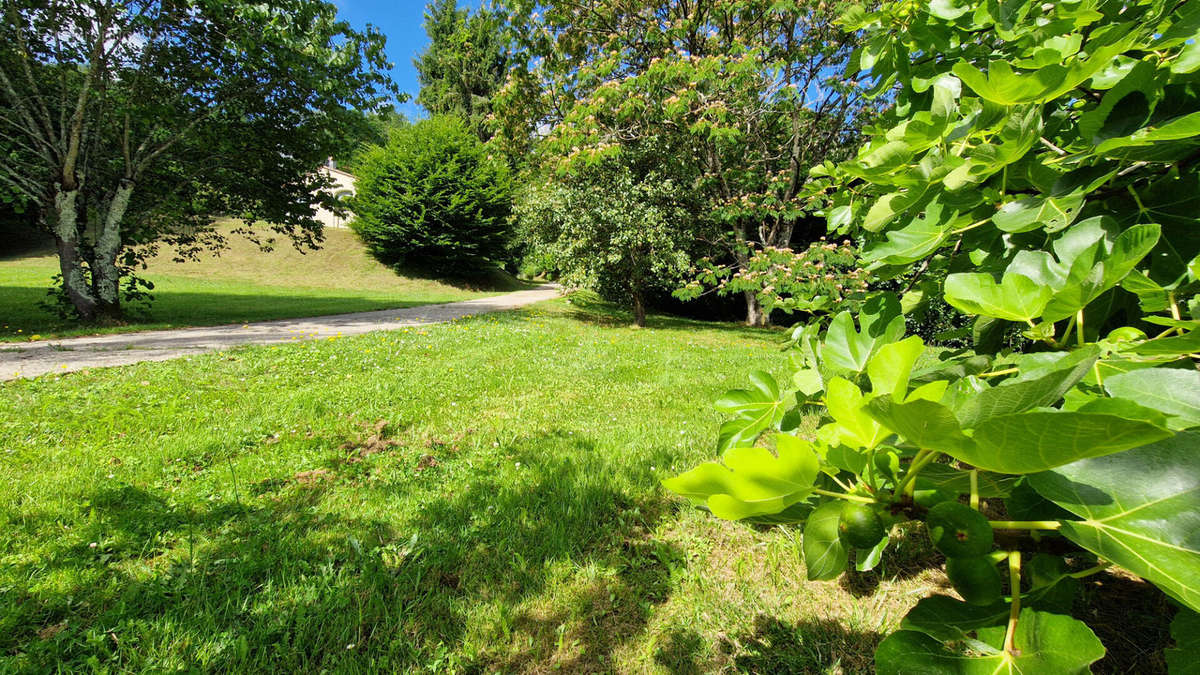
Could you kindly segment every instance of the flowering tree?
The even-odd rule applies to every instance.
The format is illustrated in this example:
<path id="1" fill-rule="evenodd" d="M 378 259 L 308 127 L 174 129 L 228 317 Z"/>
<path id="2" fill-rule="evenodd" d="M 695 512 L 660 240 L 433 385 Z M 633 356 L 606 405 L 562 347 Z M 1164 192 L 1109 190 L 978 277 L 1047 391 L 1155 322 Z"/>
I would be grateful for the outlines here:
<path id="1" fill-rule="evenodd" d="M 751 246 L 790 247 L 809 201 L 802 190 L 810 165 L 842 156 L 857 139 L 857 129 L 871 109 L 856 82 L 833 77 L 850 60 L 856 37 L 834 27 L 835 8 L 818 0 L 709 2 L 678 0 L 600 1 L 582 13 L 573 2 L 511 2 L 511 19 L 526 67 L 514 70 L 495 100 L 500 141 L 519 148 L 531 137 L 545 136 L 533 151 L 540 162 L 566 174 L 611 155 L 634 155 L 645 167 L 669 167 L 688 176 L 687 187 L 705 198 L 701 217 L 722 226 L 711 244 L 722 248 L 742 270 L 750 264 Z M 767 321 L 756 293 L 746 291 L 747 322 L 758 325 Z"/>
<path id="2" fill-rule="evenodd" d="M 700 295 L 706 286 L 714 288 L 719 294 L 752 293 L 766 312 L 777 309 L 789 313 L 797 311 L 833 313 L 846 309 L 853 309 L 867 290 L 867 271 L 861 267 L 858 252 L 848 238 L 839 243 L 826 241 L 826 237 L 822 237 L 801 251 L 777 247 L 766 247 L 752 253 L 742 267 L 715 264 L 710 257 L 703 259 L 695 277 L 675 295 L 687 300 Z"/>

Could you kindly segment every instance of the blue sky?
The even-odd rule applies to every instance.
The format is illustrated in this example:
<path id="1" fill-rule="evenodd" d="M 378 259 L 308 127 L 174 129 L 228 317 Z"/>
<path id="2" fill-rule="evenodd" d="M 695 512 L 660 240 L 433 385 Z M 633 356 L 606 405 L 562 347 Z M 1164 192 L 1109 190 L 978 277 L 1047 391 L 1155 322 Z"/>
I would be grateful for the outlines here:
<path id="1" fill-rule="evenodd" d="M 427 47 L 428 39 L 422 26 L 426 0 L 332 0 L 339 9 L 339 15 L 358 29 L 363 29 L 369 23 L 379 28 L 387 38 L 387 51 L 389 59 L 394 65 L 391 75 L 401 90 L 410 94 L 414 99 L 418 88 L 416 71 L 412 64 L 413 59 Z M 413 101 L 397 106 L 399 111 L 412 118 L 422 116 L 421 108 Z M 476 9 L 482 0 L 458 0 L 458 6 Z"/>

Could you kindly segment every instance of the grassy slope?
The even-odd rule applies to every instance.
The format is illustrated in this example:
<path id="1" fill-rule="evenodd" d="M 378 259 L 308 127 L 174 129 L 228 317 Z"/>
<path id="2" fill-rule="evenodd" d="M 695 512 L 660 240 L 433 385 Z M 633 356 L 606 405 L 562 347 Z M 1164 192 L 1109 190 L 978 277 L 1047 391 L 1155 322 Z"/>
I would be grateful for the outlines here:
<path id="1" fill-rule="evenodd" d="M 155 283 L 155 300 L 148 312 L 134 318 L 128 326 L 102 329 L 107 332 L 229 323 L 382 309 L 461 300 L 488 294 L 477 289 L 455 286 L 437 281 L 400 276 L 369 257 L 353 233 L 343 229 L 330 229 L 321 250 L 302 254 L 286 243 L 267 254 L 240 237 L 230 237 L 230 248 L 217 257 L 209 256 L 198 262 L 174 263 L 167 254 L 154 258 L 140 275 Z M 98 332 L 74 327 L 36 306 L 46 298 L 46 290 L 57 269 L 57 259 L 43 250 L 0 260 L 0 340 L 23 340 L 36 333 L 46 337 Z M 495 279 L 494 292 L 515 289 L 518 283 L 509 278 Z"/>
<path id="2" fill-rule="evenodd" d="M 428 670 L 690 672 L 733 668 L 772 672 L 863 672 L 876 643 L 939 577 L 935 571 L 904 564 L 925 537 L 902 541 L 882 577 L 872 573 L 839 582 L 806 583 L 794 534 L 724 523 L 681 505 L 657 484 L 664 475 L 711 457 L 717 417 L 710 402 L 752 368 L 785 369 L 778 333 L 653 318 L 649 330 L 626 329 L 604 309 L 558 301 L 531 309 L 421 329 L 297 345 L 259 347 L 183 360 L 0 384 L 0 512 L 7 535 L 0 539 L 0 672 L 108 665 L 131 671 L 170 669 L 303 672 Z"/>

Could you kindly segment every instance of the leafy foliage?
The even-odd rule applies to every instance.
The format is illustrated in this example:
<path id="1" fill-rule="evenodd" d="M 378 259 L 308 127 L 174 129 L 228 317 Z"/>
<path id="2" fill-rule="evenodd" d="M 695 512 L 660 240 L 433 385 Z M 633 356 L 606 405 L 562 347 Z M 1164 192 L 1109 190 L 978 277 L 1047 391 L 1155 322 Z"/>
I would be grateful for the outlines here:
<path id="1" fill-rule="evenodd" d="M 162 3 L 119 0 L 3 0 L 0 9 L 0 151 L 0 183 L 6 193 L 19 195 L 58 244 L 63 291 L 77 314 L 86 320 L 119 315 L 122 278 L 162 244 L 186 258 L 225 243 L 210 214 L 226 214 L 246 221 L 242 232 L 270 246 L 265 230 L 308 248 L 320 243 L 316 208 L 335 204 L 327 183 L 314 169 L 343 145 L 345 133 L 394 89 L 386 77 L 382 35 L 372 29 L 361 33 L 337 18 L 336 6 L 317 0 L 274 0 L 262 3 L 221 0 Z"/>
<path id="2" fill-rule="evenodd" d="M 693 181 L 689 187 L 702 201 L 694 222 L 700 230 L 715 222 L 721 228 L 712 240 L 738 270 L 747 271 L 752 247 L 789 248 L 795 238 L 804 244 L 817 238 L 805 217 L 810 200 L 801 193 L 806 167 L 816 162 L 843 158 L 857 139 L 857 131 L 872 109 L 856 82 L 833 76 L 849 57 L 858 38 L 837 28 L 835 4 L 816 0 L 778 2 L 771 0 L 701 3 L 679 0 L 606 0 L 590 3 L 585 12 L 575 2 L 518 0 L 509 3 L 518 48 L 518 64 L 495 99 L 500 144 L 524 149 L 537 136 L 533 151 L 539 164 L 568 173 L 617 155 L 631 162 L 676 166 Z M 767 318 L 753 293 L 746 293 L 748 322 L 763 323 Z"/>
<path id="3" fill-rule="evenodd" d="M 632 307 L 636 324 L 644 325 L 647 294 L 652 291 L 666 291 L 676 286 L 690 265 L 695 232 L 688 227 L 690 204 L 682 195 L 684 191 L 669 177 L 653 172 L 640 180 L 630 169 L 614 161 L 566 180 L 545 180 L 522 192 L 515 208 L 518 237 L 531 253 L 559 271 L 567 285 L 597 290 L 602 296 Z"/>
<path id="4" fill-rule="evenodd" d="M 492 136 L 486 125 L 492 109 L 492 98 L 507 76 L 510 57 L 501 13 L 485 6 L 472 13 L 466 9 L 458 9 L 456 0 L 437 0 L 427 5 L 424 26 L 431 43 L 414 61 L 420 85 L 417 102 L 433 114 L 459 117 L 468 128 L 484 142 Z"/>
<path id="5" fill-rule="evenodd" d="M 357 193 L 350 203 L 357 216 L 353 226 L 375 257 L 386 264 L 468 276 L 482 272 L 487 263 L 505 259 L 508 241 L 508 220 L 513 185 L 506 164 L 489 154 L 487 149 L 458 119 L 440 115 L 394 131 L 386 145 L 368 150 L 361 159 Z"/>
<path id="6" fill-rule="evenodd" d="M 706 286 L 715 287 L 719 294 L 752 293 L 767 313 L 777 309 L 786 312 L 832 312 L 853 306 L 854 300 L 861 299 L 867 288 L 866 276 L 856 251 L 848 239 L 838 243 L 828 242 L 822 237 L 799 253 L 789 248 L 767 247 L 755 251 L 746 258 L 741 270 L 735 265 L 718 265 L 709 257 L 701 259 L 697 276 L 674 294 L 682 299 L 693 299 L 703 293 Z"/>
<path id="7" fill-rule="evenodd" d="M 1189 610 L 1200 610 L 1200 488 L 1196 463 L 1200 260 L 1189 186 L 1196 184 L 1200 152 L 1195 44 L 1200 21 L 1196 6 L 1177 2 L 968 3 L 951 0 L 926 4 L 899 2 L 849 10 L 843 22 L 863 37 L 852 68 L 897 103 L 852 160 L 813 168 L 809 193 L 825 200 L 830 231 L 864 239 L 864 257 L 877 280 L 906 275 L 916 295 L 873 294 L 855 318 L 849 311 L 793 331 L 794 388 L 762 397 L 777 401 L 765 425 L 740 412 L 734 421 L 747 431 L 720 439 L 722 451 L 746 459 L 798 432 L 787 421 L 806 411 L 821 420 L 810 443 L 820 467 L 806 497 L 788 506 L 791 521 L 804 523 L 804 550 L 811 578 L 831 578 L 874 552 L 854 551 L 832 535 L 841 503 L 870 504 L 884 521 L 922 520 L 948 561 L 947 572 L 964 601 L 939 595 L 921 602 L 875 653 L 879 672 L 1084 672 L 1106 652 L 1085 623 L 1068 615 L 1077 580 L 1116 564 L 1153 583 Z M 974 323 L 978 352 L 943 352 L 929 365 L 922 338 L 906 335 L 906 313 L 941 299 Z M 757 503 L 804 494 L 795 480 L 773 495 L 768 453 L 755 465 L 742 460 L 734 473 L 758 477 Z M 1028 351 L 984 348 L 988 331 L 1021 329 Z M 720 485 L 690 497 L 719 501 Z M 1003 513 L 1028 520 L 990 520 L 983 513 Z"/>

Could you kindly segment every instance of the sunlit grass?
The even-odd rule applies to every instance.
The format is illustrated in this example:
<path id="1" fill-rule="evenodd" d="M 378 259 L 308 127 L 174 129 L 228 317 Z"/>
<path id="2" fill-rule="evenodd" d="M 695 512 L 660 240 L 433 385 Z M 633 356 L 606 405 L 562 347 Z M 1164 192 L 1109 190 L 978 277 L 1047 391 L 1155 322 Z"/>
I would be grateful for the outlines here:
<path id="1" fill-rule="evenodd" d="M 154 302 L 148 307 L 131 305 L 128 326 L 80 327 L 40 307 L 59 265 L 50 251 L 39 250 L 0 260 L 0 340 L 26 340 L 35 335 L 46 337 L 232 323 L 375 310 L 463 300 L 519 288 L 522 284 L 500 272 L 466 284 L 401 275 L 371 259 L 352 231 L 330 228 L 320 250 L 303 253 L 283 242 L 266 254 L 246 240 L 231 235 L 229 248 L 216 257 L 207 254 L 200 261 L 177 263 L 166 253 L 148 261 L 148 268 L 137 273 L 154 283 Z"/>
<path id="2" fill-rule="evenodd" d="M 107 668 L 131 672 L 185 669 L 246 672 L 549 671 L 690 672 L 737 668 L 762 672 L 862 672 L 876 643 L 932 583 L 934 572 L 905 565 L 905 542 L 882 576 L 857 576 L 855 583 L 806 583 L 793 532 L 726 524 L 683 506 L 659 487 L 661 477 L 712 456 L 717 416 L 710 402 L 754 367 L 785 370 L 780 333 L 651 317 L 649 329 L 631 329 L 605 305 L 561 300 L 526 311 L 360 337 L 272 347 L 0 384 L 0 508 L 7 534 L 0 542 L 0 672 Z"/>

